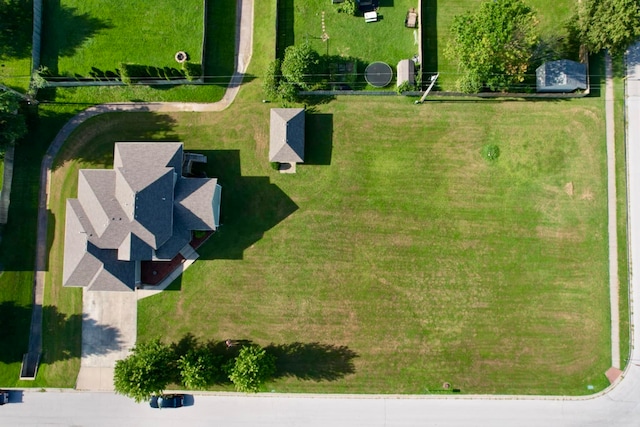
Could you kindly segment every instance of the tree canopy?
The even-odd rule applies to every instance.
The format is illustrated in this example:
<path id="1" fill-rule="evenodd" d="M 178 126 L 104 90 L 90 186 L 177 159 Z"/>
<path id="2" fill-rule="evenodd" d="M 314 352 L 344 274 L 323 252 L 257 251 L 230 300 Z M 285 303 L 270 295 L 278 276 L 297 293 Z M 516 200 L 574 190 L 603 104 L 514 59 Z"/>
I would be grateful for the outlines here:
<path id="1" fill-rule="evenodd" d="M 8 91 L 0 92 L 0 152 L 4 152 L 7 146 L 13 144 L 25 135 L 27 131 L 26 123 L 24 115 L 20 112 L 19 96 Z"/>
<path id="2" fill-rule="evenodd" d="M 313 86 L 314 74 L 317 73 L 320 62 L 320 57 L 318 53 L 312 49 L 308 42 L 295 46 L 289 46 L 285 49 L 284 58 L 281 65 L 282 76 L 288 83 L 296 85 L 304 90 L 309 90 Z"/>
<path id="3" fill-rule="evenodd" d="M 173 380 L 176 368 L 175 367 L 174 353 L 170 347 L 156 339 L 147 343 L 138 343 L 133 349 L 131 355 L 124 359 L 116 362 L 114 374 L 114 386 L 116 393 L 131 397 L 137 402 L 145 401 L 153 394 L 161 394 L 168 384 Z"/>
<path id="4" fill-rule="evenodd" d="M 257 392 L 264 382 L 274 374 L 276 369 L 275 364 L 275 357 L 267 353 L 265 349 L 255 345 L 242 347 L 234 362 L 227 367 L 229 374 L 229 378 L 234 384 L 238 391 L 247 392 Z"/>
<path id="5" fill-rule="evenodd" d="M 484 87 L 497 91 L 505 91 L 524 80 L 532 54 L 538 40 L 537 19 L 532 9 L 520 0 L 496 0 L 483 3 L 478 11 L 474 13 L 469 12 L 455 17 L 451 28 L 452 38 L 446 52 L 449 58 L 457 61 L 462 76 L 458 81 L 458 90 L 469 93 L 478 92 Z"/>
<path id="6" fill-rule="evenodd" d="M 573 18 L 573 22 L 577 29 L 580 39 L 590 51 L 596 53 L 604 49 L 608 50 L 613 54 L 622 53 L 636 38 L 640 37 L 640 2 L 636 0 L 582 0 L 578 5 L 577 16 Z"/>

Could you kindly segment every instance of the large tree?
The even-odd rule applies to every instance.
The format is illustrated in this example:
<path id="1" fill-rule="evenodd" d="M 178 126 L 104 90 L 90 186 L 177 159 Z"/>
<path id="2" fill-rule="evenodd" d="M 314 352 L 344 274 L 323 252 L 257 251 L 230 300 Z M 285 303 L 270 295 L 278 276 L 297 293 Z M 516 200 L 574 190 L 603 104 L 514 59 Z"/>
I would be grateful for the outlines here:
<path id="1" fill-rule="evenodd" d="M 4 153 L 7 146 L 13 144 L 27 133 L 27 129 L 24 115 L 20 112 L 20 96 L 8 91 L 4 91 L 0 93 L 0 153 Z"/>
<path id="2" fill-rule="evenodd" d="M 297 46 L 289 46 L 285 49 L 284 58 L 281 65 L 281 70 L 282 76 L 287 83 L 295 85 L 304 90 L 308 90 L 312 88 L 314 80 L 316 80 L 320 62 L 320 57 L 318 53 L 312 49 L 309 43 L 305 42 Z"/>
<path id="3" fill-rule="evenodd" d="M 247 392 L 257 392 L 267 379 L 268 379 L 276 372 L 275 361 L 275 356 L 266 352 L 266 350 L 256 345 L 251 345 L 242 348 L 239 353 L 234 362 L 227 367 L 229 374 L 229 378 L 234 384 L 238 391 Z"/>
<path id="4" fill-rule="evenodd" d="M 537 19 L 532 9 L 520 0 L 492 0 L 482 4 L 479 10 L 474 13 L 469 12 L 455 17 L 451 28 L 452 38 L 446 51 L 449 58 L 458 62 L 462 76 L 458 82 L 458 89 L 467 93 L 478 92 L 484 87 L 497 91 L 505 91 L 524 80 L 534 48 L 538 42 Z"/>
<path id="5" fill-rule="evenodd" d="M 177 362 L 182 382 L 187 388 L 194 389 L 203 389 L 220 379 L 222 360 L 220 356 L 213 353 L 212 349 L 207 346 L 199 345 L 191 349 L 184 355 L 180 356 Z"/>
<path id="6" fill-rule="evenodd" d="M 590 51 L 595 53 L 606 48 L 613 54 L 622 53 L 636 38 L 640 37 L 640 2 L 636 0 L 583 0 L 577 3 L 578 13 L 573 19 L 573 23 L 576 27 L 581 41 L 585 44 Z"/>
<path id="7" fill-rule="evenodd" d="M 137 403 L 147 399 L 153 394 L 161 394 L 166 387 L 176 377 L 175 356 L 170 347 L 157 340 L 136 344 L 131 355 L 124 359 L 116 362 L 114 374 L 114 388 L 117 393 L 133 398 Z"/>

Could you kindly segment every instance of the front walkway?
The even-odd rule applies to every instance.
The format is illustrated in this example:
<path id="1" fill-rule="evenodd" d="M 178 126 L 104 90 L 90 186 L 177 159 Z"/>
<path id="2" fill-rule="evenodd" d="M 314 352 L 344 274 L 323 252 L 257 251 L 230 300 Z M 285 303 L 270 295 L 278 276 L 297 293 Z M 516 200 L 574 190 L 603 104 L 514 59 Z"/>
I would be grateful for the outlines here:
<path id="1" fill-rule="evenodd" d="M 158 103 L 152 102 L 104 104 L 91 107 L 75 116 L 63 126 L 49 147 L 43 159 L 41 167 L 34 286 L 34 300 L 32 312 L 29 346 L 29 354 L 39 354 L 42 350 L 42 309 L 47 259 L 47 212 L 51 170 L 53 161 L 63 144 L 73 131 L 85 121 L 93 116 L 113 112 L 211 112 L 222 111 L 232 103 L 239 90 L 252 55 L 253 37 L 253 0 L 237 0 L 235 50 L 235 70 L 223 98 L 219 102 L 205 104 L 197 103 Z M 113 390 L 113 369 L 116 360 L 124 358 L 136 340 L 137 318 L 136 294 L 116 295 L 106 292 L 84 292 L 83 297 L 82 353 L 81 366 L 76 387 L 88 390 Z M 115 338 L 118 345 L 112 344 Z"/>

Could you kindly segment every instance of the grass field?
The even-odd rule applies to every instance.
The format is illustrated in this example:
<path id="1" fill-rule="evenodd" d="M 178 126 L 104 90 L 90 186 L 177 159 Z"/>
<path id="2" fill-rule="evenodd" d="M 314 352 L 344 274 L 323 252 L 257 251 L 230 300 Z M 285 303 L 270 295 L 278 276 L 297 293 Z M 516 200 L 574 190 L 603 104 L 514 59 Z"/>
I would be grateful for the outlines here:
<path id="1" fill-rule="evenodd" d="M 163 329 L 163 339 L 178 340 L 189 331 L 204 339 L 248 339 L 263 344 L 290 345 L 301 342 L 307 358 L 290 355 L 281 377 L 268 386 L 277 391 L 423 393 L 438 391 L 444 380 L 466 393 L 531 393 L 586 394 L 590 384 L 601 390 L 606 384 L 603 374 L 609 363 L 605 179 L 602 112 L 599 100 L 560 102 L 530 102 L 434 103 L 418 110 L 405 99 L 376 100 L 351 98 L 320 106 L 308 118 L 308 163 L 294 176 L 282 176 L 271 170 L 267 161 L 268 107 L 244 102 L 221 114 L 116 115 L 94 119 L 95 130 L 76 132 L 73 145 L 85 141 L 90 150 L 74 153 L 80 159 L 56 170 L 68 188 L 77 165 L 95 161 L 98 166 L 109 165 L 112 141 L 162 138 L 184 141 L 188 149 L 203 151 L 209 156 L 208 172 L 223 184 L 222 228 L 201 251 L 202 257 L 178 282 L 181 292 L 167 292 L 139 303 L 139 340 L 154 337 Z M 502 155 L 491 165 L 479 153 L 487 142 L 499 144 Z M 358 112 L 365 110 L 388 118 L 362 128 Z M 341 353 L 340 364 L 330 358 Z"/>
<path id="2" fill-rule="evenodd" d="M 158 67 L 176 67 L 174 56 L 177 51 L 186 51 L 193 62 L 200 63 L 202 53 L 204 4 L 202 0 L 183 0 L 179 1 L 165 0 L 155 1 L 151 4 L 137 0 L 130 0 L 115 2 L 104 0 L 85 1 L 79 0 L 58 0 L 45 2 L 42 44 L 42 62 L 56 75 L 75 75 L 87 76 L 93 67 L 103 70 L 115 71 L 121 61 Z"/>
<path id="3" fill-rule="evenodd" d="M 444 51 L 451 37 L 450 28 L 455 16 L 462 15 L 468 11 L 475 12 L 480 7 L 481 1 L 475 0 L 424 0 L 423 4 L 424 14 L 424 63 L 425 71 L 439 71 L 438 87 L 442 90 L 449 91 L 455 91 L 455 83 L 459 76 L 457 65 L 444 55 Z M 559 36 L 566 36 L 565 22 L 570 17 L 575 0 L 560 0 L 551 2 L 546 0 L 525 0 L 526 4 L 533 8 L 539 21 L 538 27 L 542 37 Z M 535 74 L 535 69 L 529 71 Z"/>

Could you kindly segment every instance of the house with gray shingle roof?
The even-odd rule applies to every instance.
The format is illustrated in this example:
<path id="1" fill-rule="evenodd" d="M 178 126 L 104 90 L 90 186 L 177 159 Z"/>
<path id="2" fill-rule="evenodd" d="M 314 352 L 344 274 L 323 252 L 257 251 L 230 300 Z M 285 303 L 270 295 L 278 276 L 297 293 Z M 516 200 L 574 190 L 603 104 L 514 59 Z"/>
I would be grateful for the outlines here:
<path id="1" fill-rule="evenodd" d="M 270 135 L 269 162 L 290 163 L 304 163 L 305 131 L 305 110 L 301 108 L 273 108 L 270 113 Z"/>
<path id="2" fill-rule="evenodd" d="M 114 170 L 83 169 L 79 171 L 77 199 L 67 199 L 66 210 L 63 274 L 63 286 L 85 287 L 89 290 L 112 291 L 133 291 L 140 283 L 140 266 L 142 261 L 170 261 L 191 241 L 193 231 L 215 231 L 219 225 L 221 187 L 214 178 L 189 178 L 182 176 L 184 156 L 182 143 L 116 143 L 114 151 Z"/>

